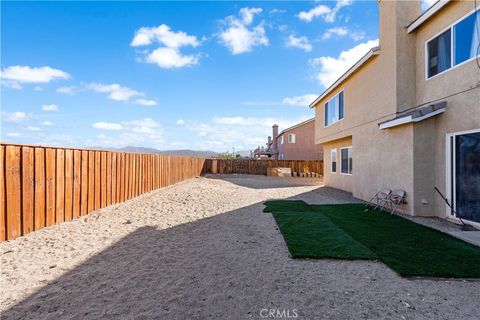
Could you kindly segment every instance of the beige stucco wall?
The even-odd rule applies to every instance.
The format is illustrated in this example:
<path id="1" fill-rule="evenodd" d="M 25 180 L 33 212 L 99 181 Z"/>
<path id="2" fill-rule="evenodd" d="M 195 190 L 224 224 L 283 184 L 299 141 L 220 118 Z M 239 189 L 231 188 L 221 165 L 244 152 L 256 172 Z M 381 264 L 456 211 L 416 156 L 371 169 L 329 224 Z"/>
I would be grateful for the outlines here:
<path id="1" fill-rule="evenodd" d="M 434 190 L 435 185 L 445 194 L 446 190 L 446 135 L 450 133 L 471 130 L 480 128 L 480 73 L 474 60 L 454 68 L 429 80 L 425 80 L 425 42 L 474 9 L 471 2 L 453 2 L 413 33 L 408 34 L 404 26 L 416 18 L 416 7 L 410 2 L 380 1 L 380 55 L 373 58 L 316 105 L 316 142 L 325 145 L 325 184 L 351 192 L 355 197 L 367 200 L 379 189 L 383 187 L 404 189 L 407 193 L 407 205 L 402 206 L 405 212 L 416 215 L 446 217 L 445 203 Z M 383 130 L 378 129 L 378 123 L 394 117 L 397 112 L 438 100 L 447 100 L 446 113 L 418 123 L 405 125 Z M 353 176 L 333 176 L 330 172 L 330 149 L 348 144 L 353 145 Z M 324 103 L 344 89 L 345 103 L 344 120 L 324 128 Z"/>
<path id="2" fill-rule="evenodd" d="M 352 179 L 353 175 L 340 174 L 341 167 L 340 148 L 352 146 L 352 141 L 351 137 L 347 137 L 339 140 L 332 141 L 323 145 L 324 149 L 324 183 L 332 187 L 344 190 L 349 192 L 353 192 L 353 181 Z M 331 149 L 337 149 L 337 158 L 336 173 L 332 173 L 331 158 Z M 353 163 L 353 167 L 355 168 L 355 163 Z M 354 152 L 352 147 L 352 154 Z"/>
<path id="3" fill-rule="evenodd" d="M 281 159 L 279 155 L 283 155 L 283 160 L 323 160 L 323 149 L 321 145 L 317 145 L 314 140 L 315 126 L 315 121 L 309 121 L 309 122 L 294 128 L 287 130 L 281 134 L 277 140 L 278 146 L 278 159 Z M 295 143 L 288 143 L 288 134 L 295 134 Z M 283 145 L 280 141 L 282 134 L 284 138 Z"/>
<path id="4" fill-rule="evenodd" d="M 414 159 L 416 176 L 415 183 L 415 192 L 418 196 L 415 205 L 415 214 L 446 217 L 446 209 L 444 201 L 434 190 L 435 185 L 446 195 L 446 163 L 447 159 L 446 150 L 446 137 L 448 133 L 452 133 L 480 129 L 480 72 L 474 60 L 468 62 L 451 69 L 430 79 L 426 80 L 425 67 L 425 43 L 429 40 L 466 15 L 473 11 L 473 3 L 469 1 L 453 1 L 427 23 L 416 31 L 416 104 L 418 105 L 437 100 L 443 100 L 447 101 L 446 113 L 416 125 L 415 132 L 415 155 Z M 428 204 L 422 204 L 421 199 L 427 200 Z"/>
<path id="5" fill-rule="evenodd" d="M 406 25 L 419 14 L 419 3 L 402 6 L 400 2 L 380 1 L 380 54 L 369 61 L 315 106 L 316 116 L 316 142 L 324 145 L 325 169 L 324 179 L 326 185 L 352 192 L 355 197 L 368 201 L 379 189 L 386 187 L 394 189 L 402 189 L 406 191 L 408 204 L 402 206 L 401 210 L 411 214 L 413 210 L 413 125 L 408 125 L 388 130 L 379 130 L 378 123 L 394 117 L 398 109 L 411 107 L 415 99 L 415 65 L 414 61 L 415 49 L 415 36 L 398 35 Z M 353 174 L 349 176 L 330 173 L 330 149 L 352 144 Z M 344 119 L 328 127 L 324 127 L 324 103 L 344 89 Z M 403 48 L 407 51 L 400 56 L 396 55 L 397 48 Z M 409 68 L 400 68 L 406 64 L 410 64 Z"/>

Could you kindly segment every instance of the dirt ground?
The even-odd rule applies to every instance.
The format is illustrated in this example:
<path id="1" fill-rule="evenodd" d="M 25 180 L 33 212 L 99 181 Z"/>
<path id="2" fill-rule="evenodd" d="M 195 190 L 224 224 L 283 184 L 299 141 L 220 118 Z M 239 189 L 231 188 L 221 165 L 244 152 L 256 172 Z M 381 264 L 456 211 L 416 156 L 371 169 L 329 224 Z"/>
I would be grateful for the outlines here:
<path id="1" fill-rule="evenodd" d="M 263 213 L 263 201 L 274 198 L 302 199 L 310 203 L 342 203 L 356 201 L 347 193 L 321 186 L 321 180 L 310 178 L 281 178 L 257 176 L 217 176 L 195 179 L 149 193 L 124 203 L 108 207 L 76 220 L 41 230 L 15 240 L 0 244 L 1 270 L 1 294 L 0 307 L 2 319 L 268 319 L 276 318 L 327 319 L 480 319 L 480 281 L 416 279 L 412 280 L 401 278 L 381 262 L 359 261 L 291 259 L 271 213 Z"/>

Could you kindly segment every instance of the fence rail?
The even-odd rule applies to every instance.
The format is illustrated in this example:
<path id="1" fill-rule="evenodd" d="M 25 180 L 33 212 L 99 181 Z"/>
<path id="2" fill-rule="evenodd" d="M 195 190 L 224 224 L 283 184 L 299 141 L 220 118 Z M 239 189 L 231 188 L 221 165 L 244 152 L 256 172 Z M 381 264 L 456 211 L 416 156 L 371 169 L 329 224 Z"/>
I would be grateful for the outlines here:
<path id="1" fill-rule="evenodd" d="M 242 174 L 265 175 L 267 174 L 267 168 L 283 167 L 287 167 L 291 168 L 292 172 L 307 173 L 314 173 L 323 174 L 323 161 L 319 160 L 245 160 L 241 159 L 225 160 L 207 159 L 205 165 L 205 172 L 208 173 L 233 174 Z"/>
<path id="2" fill-rule="evenodd" d="M 117 152 L 95 150 L 7 144 L 1 143 L 0 162 L 0 241 L 10 240 L 48 226 L 71 220 L 112 204 L 122 202 L 147 192 L 201 175 L 204 169 L 205 159 L 189 157 Z"/>

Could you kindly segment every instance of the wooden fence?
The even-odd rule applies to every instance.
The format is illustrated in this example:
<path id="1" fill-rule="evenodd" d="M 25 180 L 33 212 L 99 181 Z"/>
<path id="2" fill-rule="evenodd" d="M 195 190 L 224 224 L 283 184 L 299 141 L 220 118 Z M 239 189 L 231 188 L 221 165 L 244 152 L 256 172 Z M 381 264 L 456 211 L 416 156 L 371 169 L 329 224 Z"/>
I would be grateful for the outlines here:
<path id="1" fill-rule="evenodd" d="M 2 143 L 0 155 L 0 241 L 13 239 L 48 226 L 71 220 L 112 204 L 122 202 L 147 192 L 173 184 L 202 174 L 205 160 L 200 158 L 116 152 L 93 150 L 6 144 Z"/>
<path id="2" fill-rule="evenodd" d="M 319 160 L 245 160 L 241 159 L 227 160 L 223 160 L 207 159 L 205 165 L 205 173 L 236 174 L 267 175 L 267 168 L 282 167 L 287 167 L 291 168 L 292 172 L 307 173 L 312 173 L 323 174 L 323 161 Z"/>

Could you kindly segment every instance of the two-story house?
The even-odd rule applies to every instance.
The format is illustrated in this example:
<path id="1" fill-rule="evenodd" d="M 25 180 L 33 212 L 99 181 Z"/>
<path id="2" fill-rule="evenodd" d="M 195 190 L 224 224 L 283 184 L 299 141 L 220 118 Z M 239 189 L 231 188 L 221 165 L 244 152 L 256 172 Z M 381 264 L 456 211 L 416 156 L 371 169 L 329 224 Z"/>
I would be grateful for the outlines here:
<path id="1" fill-rule="evenodd" d="M 288 128 L 279 133 L 278 132 L 278 125 L 272 125 L 272 136 L 269 136 L 265 147 L 259 147 L 253 151 L 253 155 L 257 159 L 294 160 L 323 160 L 323 148 L 315 143 L 315 118 L 311 118 Z"/>
<path id="2" fill-rule="evenodd" d="M 407 214 L 423 216 L 436 216 L 456 220 L 460 217 L 473 223 L 480 223 L 480 56 L 480 14 L 473 1 L 439 1 L 421 14 L 419 1 L 379 1 L 379 46 L 372 49 L 326 90 L 311 104 L 316 114 L 315 142 L 324 146 L 325 171 L 324 176 L 326 185 L 352 192 L 355 197 L 368 201 L 380 188 L 404 189 L 407 194 L 406 202 L 401 209 Z M 440 193 L 447 198 L 452 208 L 446 204 Z"/>

